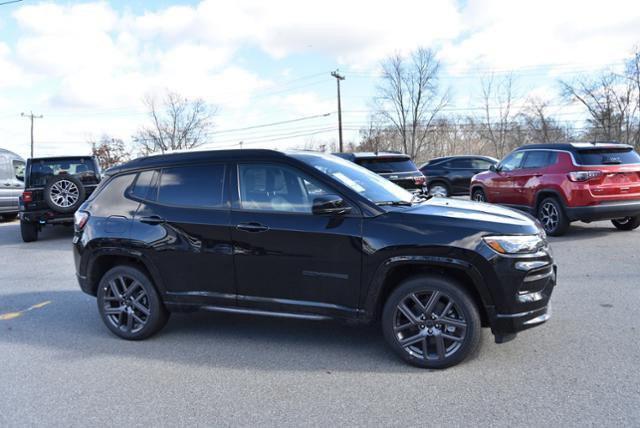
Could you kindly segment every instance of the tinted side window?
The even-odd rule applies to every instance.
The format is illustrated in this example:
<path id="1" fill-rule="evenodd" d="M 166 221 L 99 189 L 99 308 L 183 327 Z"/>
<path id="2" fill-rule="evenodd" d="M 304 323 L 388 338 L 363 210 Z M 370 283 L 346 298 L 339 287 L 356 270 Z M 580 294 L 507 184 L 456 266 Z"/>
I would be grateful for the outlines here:
<path id="1" fill-rule="evenodd" d="M 482 170 L 488 170 L 492 164 L 492 163 L 486 160 L 482 159 L 473 159 L 472 162 L 472 167 L 473 169 Z"/>
<path id="2" fill-rule="evenodd" d="M 527 153 L 522 167 L 529 169 L 542 168 L 548 165 L 549 152 L 543 151 L 531 151 Z"/>
<path id="3" fill-rule="evenodd" d="M 249 210 L 307 213 L 311 213 L 314 198 L 331 192 L 322 184 L 298 170 L 284 166 L 257 164 L 239 165 L 238 171 L 239 176 L 240 202 L 242 209 Z"/>
<path id="4" fill-rule="evenodd" d="M 162 170 L 158 195 L 158 202 L 164 204 L 177 206 L 214 208 L 224 206 L 223 197 L 225 165 L 196 165 L 194 166 L 188 166 L 168 168 Z"/>
<path id="5" fill-rule="evenodd" d="M 128 174 L 115 177 L 111 180 L 102 188 L 99 191 L 97 196 L 94 197 L 93 208 L 98 211 L 102 209 L 108 211 L 114 207 L 120 205 L 127 189 L 132 183 L 135 177 L 135 174 Z"/>
<path id="6" fill-rule="evenodd" d="M 156 186 L 157 176 L 158 175 L 157 171 L 151 170 L 139 173 L 131 193 L 134 196 L 141 199 L 152 200 L 152 201 L 156 199 L 157 190 L 155 186 Z"/>
<path id="7" fill-rule="evenodd" d="M 512 171 L 519 168 L 521 164 L 523 156 L 524 156 L 524 152 L 520 151 L 521 152 L 515 152 L 509 155 L 501 162 L 500 166 L 502 171 Z"/>
<path id="8" fill-rule="evenodd" d="M 450 168 L 461 169 L 469 169 L 472 167 L 471 164 L 471 159 L 456 159 L 449 162 L 449 166 Z"/>

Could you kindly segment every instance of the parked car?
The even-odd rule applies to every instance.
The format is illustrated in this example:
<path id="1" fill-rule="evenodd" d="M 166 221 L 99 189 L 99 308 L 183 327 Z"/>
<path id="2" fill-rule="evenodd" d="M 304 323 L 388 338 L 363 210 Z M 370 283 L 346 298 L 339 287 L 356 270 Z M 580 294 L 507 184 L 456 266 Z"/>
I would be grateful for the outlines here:
<path id="1" fill-rule="evenodd" d="M 94 190 L 100 181 L 100 170 L 96 159 L 91 156 L 66 156 L 62 157 L 31 158 L 27 160 L 26 168 L 25 189 L 20 198 L 20 215 L 21 235 L 24 242 L 36 241 L 41 228 L 48 224 L 65 224 L 72 225 L 75 211 Z"/>
<path id="2" fill-rule="evenodd" d="M 426 179 L 408 155 L 394 152 L 359 152 L 355 153 L 333 153 L 335 155 L 351 161 L 372 171 L 413 193 L 424 193 Z"/>
<path id="3" fill-rule="evenodd" d="M 614 226 L 621 230 L 632 230 L 640 226 L 640 156 L 628 145 L 613 143 L 575 143 L 571 144 L 540 144 L 523 146 L 510 154 L 490 171 L 474 176 L 471 186 L 472 199 L 506 205 L 524 210 L 536 216 L 542 223 L 547 233 L 551 235 L 563 235 L 573 221 L 611 220 Z"/>
<path id="4" fill-rule="evenodd" d="M 433 159 L 420 167 L 420 171 L 425 175 L 427 182 L 428 193 L 434 196 L 468 195 L 471 179 L 474 175 L 488 170 L 493 165 L 497 164 L 498 160 L 492 157 L 480 156 L 447 156 Z"/>
<path id="5" fill-rule="evenodd" d="M 15 219 L 19 210 L 19 197 L 24 187 L 24 178 L 25 160 L 18 155 L 5 149 L 0 149 L 0 216 L 5 220 Z"/>
<path id="6" fill-rule="evenodd" d="M 138 159 L 108 170 L 99 188 L 75 213 L 74 259 L 81 290 L 97 298 L 98 311 L 109 330 L 123 339 L 138 340 L 151 336 L 164 326 L 171 312 L 203 310 L 307 319 L 342 319 L 370 322 L 381 319 L 384 336 L 393 350 L 410 363 L 420 367 L 442 368 L 457 364 L 474 351 L 480 339 L 481 326 L 490 327 L 498 343 L 514 338 L 517 332 L 541 324 L 549 318 L 548 302 L 556 281 L 556 269 L 542 228 L 525 214 L 498 206 L 441 198 L 419 198 L 366 169 L 335 156 L 311 152 L 278 152 L 267 150 L 232 150 L 177 153 Z"/>

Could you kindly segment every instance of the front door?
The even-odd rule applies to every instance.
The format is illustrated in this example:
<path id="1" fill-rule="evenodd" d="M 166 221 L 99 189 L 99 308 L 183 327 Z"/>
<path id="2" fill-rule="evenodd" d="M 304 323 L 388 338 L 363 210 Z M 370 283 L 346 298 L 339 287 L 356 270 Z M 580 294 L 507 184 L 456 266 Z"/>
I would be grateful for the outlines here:
<path id="1" fill-rule="evenodd" d="M 493 180 L 494 181 L 492 202 L 508 205 L 517 205 L 520 194 L 518 187 L 516 178 L 524 156 L 524 152 L 515 152 L 507 156 L 499 165 L 497 173 Z"/>
<path id="2" fill-rule="evenodd" d="M 326 194 L 336 194 L 331 188 L 294 167 L 282 164 L 248 163 L 237 165 L 238 194 L 231 215 L 232 233 L 234 245 L 234 261 L 238 292 L 238 305 L 247 307 L 276 311 L 341 316 L 355 314 L 359 295 L 361 263 L 361 218 L 354 205 L 351 213 L 340 215 L 312 215 L 313 198 Z"/>

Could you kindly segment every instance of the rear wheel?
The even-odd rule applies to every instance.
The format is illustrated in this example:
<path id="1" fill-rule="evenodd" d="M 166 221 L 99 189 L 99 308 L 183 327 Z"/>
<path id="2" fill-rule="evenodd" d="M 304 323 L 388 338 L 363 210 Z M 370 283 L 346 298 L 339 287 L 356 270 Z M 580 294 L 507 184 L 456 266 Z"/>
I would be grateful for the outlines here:
<path id="1" fill-rule="evenodd" d="M 29 222 L 22 220 L 20 222 L 21 236 L 24 242 L 32 242 L 37 241 L 38 237 L 38 224 Z"/>
<path id="2" fill-rule="evenodd" d="M 553 197 L 548 197 L 541 202 L 538 208 L 537 217 L 542 224 L 546 233 L 552 236 L 559 236 L 565 234 L 569 226 L 569 221 L 565 214 L 561 205 L 557 199 Z"/>
<path id="3" fill-rule="evenodd" d="M 481 189 L 475 189 L 472 193 L 471 199 L 474 201 L 481 202 L 487 202 L 487 199 L 485 194 L 483 190 Z"/>
<path id="4" fill-rule="evenodd" d="M 126 340 L 142 340 L 158 332 L 166 323 L 169 317 L 169 313 L 161 301 L 160 297 L 152 283 L 145 273 L 132 266 L 122 265 L 110 269 L 102 278 L 99 284 L 97 295 L 97 302 L 99 311 L 106 326 L 116 335 Z"/>
<path id="5" fill-rule="evenodd" d="M 481 324 L 478 309 L 465 291 L 453 281 L 440 277 L 426 275 L 406 280 L 391 294 L 384 306 L 382 321 L 385 339 L 398 355 L 408 363 L 423 368 L 442 369 L 458 364 L 477 348 L 481 335 Z"/>
<path id="6" fill-rule="evenodd" d="M 612 224 L 619 230 L 628 231 L 634 230 L 640 226 L 640 216 L 633 217 L 627 217 L 616 219 L 611 220 Z"/>
<path id="7" fill-rule="evenodd" d="M 2 214 L 2 219 L 5 221 L 10 221 L 14 220 L 17 216 L 17 213 L 11 213 L 7 214 Z"/>
<path id="8" fill-rule="evenodd" d="M 430 184 L 428 188 L 429 192 L 429 195 L 433 196 L 444 197 L 448 197 L 450 193 L 448 187 L 445 183 L 441 182 L 435 182 L 431 184 Z"/>

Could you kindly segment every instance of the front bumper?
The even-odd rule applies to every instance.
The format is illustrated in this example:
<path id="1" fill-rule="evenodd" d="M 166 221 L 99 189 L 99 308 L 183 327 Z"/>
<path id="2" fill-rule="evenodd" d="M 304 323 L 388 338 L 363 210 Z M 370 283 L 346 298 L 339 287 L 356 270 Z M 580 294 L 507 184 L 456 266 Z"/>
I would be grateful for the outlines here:
<path id="1" fill-rule="evenodd" d="M 632 217 L 640 215 L 640 200 L 625 202 L 613 202 L 590 206 L 572 207 L 565 207 L 565 211 L 568 217 L 572 221 L 579 221 L 577 220 L 589 221 L 606 220 L 627 217 Z"/>

